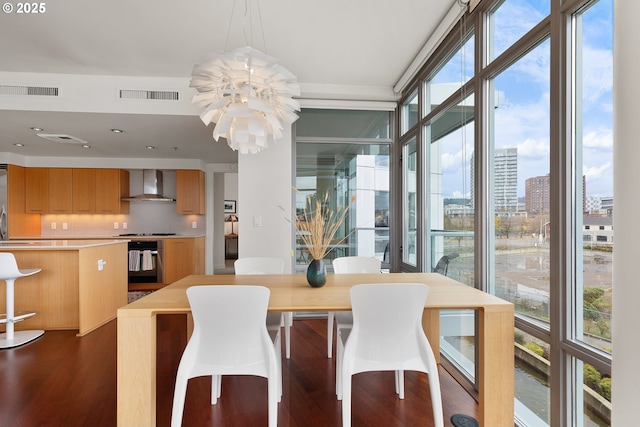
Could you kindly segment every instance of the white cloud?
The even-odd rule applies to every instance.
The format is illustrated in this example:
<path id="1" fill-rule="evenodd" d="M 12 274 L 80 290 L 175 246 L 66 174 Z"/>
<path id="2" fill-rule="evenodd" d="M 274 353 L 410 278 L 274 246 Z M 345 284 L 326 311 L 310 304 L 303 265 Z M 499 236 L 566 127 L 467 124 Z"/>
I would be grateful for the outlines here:
<path id="1" fill-rule="evenodd" d="M 473 145 L 467 142 L 464 150 L 460 148 L 460 142 L 456 142 L 452 140 L 441 145 L 442 149 L 453 148 L 457 145 L 458 149 L 456 152 L 443 152 L 441 155 L 441 159 L 440 164 L 443 170 L 457 170 L 464 166 L 469 164 L 473 151 Z"/>
<path id="2" fill-rule="evenodd" d="M 504 2 L 497 11 L 495 15 L 495 19 L 497 28 L 494 34 L 497 53 L 501 53 L 518 39 L 542 20 L 545 16 L 532 5 L 526 2 L 518 2 L 512 1 L 510 2 Z"/>
<path id="3" fill-rule="evenodd" d="M 527 138 L 522 142 L 517 145 L 518 152 L 518 156 L 533 157 L 539 158 L 548 156 L 550 151 L 549 148 L 549 143 L 548 139 L 539 139 Z"/>
<path id="4" fill-rule="evenodd" d="M 611 130 L 607 130 L 600 133 L 594 131 L 590 132 L 583 136 L 583 147 L 588 148 L 605 148 L 609 149 L 613 147 L 613 135 Z"/>
<path id="5" fill-rule="evenodd" d="M 612 92 L 613 76 L 613 63 L 612 56 L 613 54 L 611 50 L 598 49 L 594 49 L 584 46 L 583 61 L 585 65 L 583 79 L 584 108 L 589 109 L 593 104 L 594 108 L 601 109 L 601 97 L 606 94 L 608 95 Z"/>
<path id="6" fill-rule="evenodd" d="M 584 175 L 586 176 L 587 182 L 590 180 L 596 180 L 601 176 L 605 175 L 605 172 L 611 168 L 611 164 L 608 162 L 600 166 L 594 167 L 585 167 L 583 170 Z"/>
<path id="7" fill-rule="evenodd" d="M 455 192 L 454 190 L 451 196 L 453 198 L 470 198 L 470 192 L 468 192 L 465 194 L 457 190 Z"/>

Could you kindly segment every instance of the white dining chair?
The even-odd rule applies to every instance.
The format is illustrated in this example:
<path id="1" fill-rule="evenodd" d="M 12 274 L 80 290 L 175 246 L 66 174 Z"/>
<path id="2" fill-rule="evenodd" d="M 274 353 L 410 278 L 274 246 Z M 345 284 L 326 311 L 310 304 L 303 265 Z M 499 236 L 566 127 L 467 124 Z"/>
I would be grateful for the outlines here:
<path id="1" fill-rule="evenodd" d="M 444 427 L 440 384 L 438 370 L 434 354 L 422 327 L 422 316 L 428 292 L 428 286 L 420 283 L 358 284 L 350 289 L 353 323 L 353 328 L 338 331 L 338 352 L 337 356 L 340 375 L 337 379 L 340 383 L 338 398 L 342 400 L 343 427 L 351 427 L 351 408 L 352 376 L 357 373 L 375 371 L 395 371 L 397 394 L 404 393 L 404 384 L 399 374 L 409 370 L 427 373 L 434 417 L 434 426 Z"/>
<path id="2" fill-rule="evenodd" d="M 282 259 L 273 257 L 247 257 L 237 259 L 234 263 L 235 275 L 249 275 L 272 274 L 283 274 L 284 270 L 284 262 Z M 293 313 L 289 312 L 279 313 L 270 311 L 267 315 L 267 325 L 270 329 L 284 327 L 285 335 L 285 358 L 290 359 L 290 329 L 292 326 Z"/>
<path id="3" fill-rule="evenodd" d="M 268 331 L 265 323 L 270 293 L 268 288 L 260 286 L 230 285 L 213 285 L 211 286 L 192 286 L 186 290 L 193 317 L 194 325 L 193 333 L 184 351 L 178 367 L 172 411 L 171 427 L 181 427 L 188 380 L 195 377 L 212 375 L 211 405 L 216 404 L 221 394 L 222 375 L 253 375 L 268 378 L 268 427 L 277 427 L 278 404 L 281 399 L 282 385 L 280 351 L 280 329 Z"/>
<path id="4" fill-rule="evenodd" d="M 355 256 L 341 257 L 335 258 L 332 262 L 334 273 L 339 274 L 377 273 L 380 273 L 381 267 L 381 261 L 373 257 Z M 334 319 L 337 328 L 350 328 L 352 324 L 352 317 L 351 312 L 345 311 L 337 312 L 329 311 L 327 319 L 327 342 L 328 358 L 332 358 L 333 348 L 332 350 L 333 341 Z"/>

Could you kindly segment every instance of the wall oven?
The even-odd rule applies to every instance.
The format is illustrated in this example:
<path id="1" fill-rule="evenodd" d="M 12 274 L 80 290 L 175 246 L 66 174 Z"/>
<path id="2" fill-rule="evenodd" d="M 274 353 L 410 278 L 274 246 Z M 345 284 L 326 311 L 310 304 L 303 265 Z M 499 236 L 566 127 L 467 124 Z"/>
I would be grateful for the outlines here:
<path id="1" fill-rule="evenodd" d="M 128 243 L 129 266 L 128 279 L 128 283 L 163 283 L 164 279 L 164 271 L 163 240 L 133 240 Z"/>

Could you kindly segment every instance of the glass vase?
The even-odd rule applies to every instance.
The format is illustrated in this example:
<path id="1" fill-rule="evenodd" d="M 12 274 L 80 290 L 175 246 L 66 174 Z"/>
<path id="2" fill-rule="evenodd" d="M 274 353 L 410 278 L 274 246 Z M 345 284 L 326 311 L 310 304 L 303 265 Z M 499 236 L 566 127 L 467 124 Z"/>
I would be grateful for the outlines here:
<path id="1" fill-rule="evenodd" d="M 322 287 L 326 282 L 326 267 L 322 259 L 318 260 L 314 259 L 310 263 L 307 269 L 307 275 L 306 273 L 307 280 L 310 286 L 315 287 Z"/>

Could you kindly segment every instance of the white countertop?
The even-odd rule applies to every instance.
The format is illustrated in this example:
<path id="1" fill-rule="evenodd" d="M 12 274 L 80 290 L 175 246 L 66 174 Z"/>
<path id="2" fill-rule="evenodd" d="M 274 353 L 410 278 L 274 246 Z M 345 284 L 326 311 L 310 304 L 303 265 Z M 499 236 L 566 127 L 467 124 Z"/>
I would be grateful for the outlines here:
<path id="1" fill-rule="evenodd" d="M 54 249 L 58 250 L 63 249 L 80 249 L 90 247 L 124 243 L 128 240 L 118 239 L 101 240 L 87 239 L 84 240 L 74 239 L 72 240 L 22 240 L 0 241 L 0 251 L 9 250 L 39 250 Z"/>
<path id="2" fill-rule="evenodd" d="M 147 235 L 125 236 L 46 236 L 21 236 L 13 237 L 8 242 L 17 241 L 45 241 L 80 240 L 90 241 L 91 240 L 152 240 L 175 239 L 180 239 L 206 237 L 202 234 L 200 235 Z"/>

